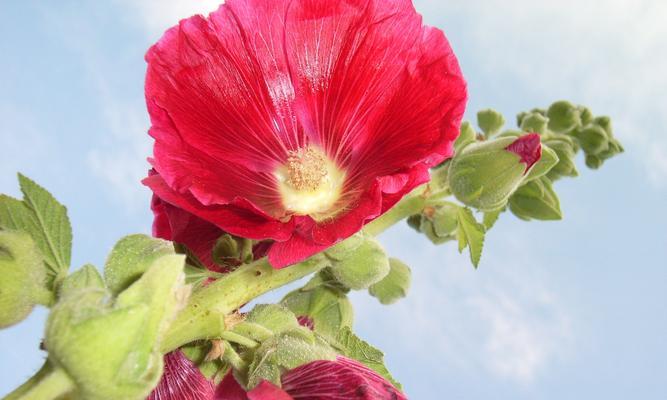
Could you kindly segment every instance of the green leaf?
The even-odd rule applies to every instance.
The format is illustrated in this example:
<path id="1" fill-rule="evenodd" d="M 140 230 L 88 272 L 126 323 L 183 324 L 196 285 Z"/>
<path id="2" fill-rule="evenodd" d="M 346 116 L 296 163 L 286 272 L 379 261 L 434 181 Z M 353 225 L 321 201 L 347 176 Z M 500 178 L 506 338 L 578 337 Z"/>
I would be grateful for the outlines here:
<path id="1" fill-rule="evenodd" d="M 118 241 L 107 259 L 104 270 L 105 280 L 110 291 L 116 295 L 128 287 L 142 275 L 154 261 L 165 255 L 174 254 L 173 246 L 169 242 L 140 234 L 136 234 L 127 236 Z"/>
<path id="2" fill-rule="evenodd" d="M 347 357 L 355 360 L 363 364 L 367 367 L 373 370 L 393 384 L 396 388 L 401 389 L 401 385 L 391 375 L 384 363 L 384 355 L 381 351 L 358 337 L 348 328 L 342 329 L 337 338 L 337 342 L 335 346 Z"/>
<path id="3" fill-rule="evenodd" d="M 485 235 L 485 227 L 476 220 L 472 212 L 469 208 L 460 208 L 458 215 L 459 227 L 457 235 L 459 242 L 459 251 L 461 252 L 467 247 L 469 248 L 471 260 L 476 269 L 478 267 L 481 257 Z"/>
<path id="4" fill-rule="evenodd" d="M 487 231 L 493 227 L 499 218 L 500 214 L 506 209 L 504 208 L 489 212 L 485 212 L 483 218 L 483 224 L 485 228 L 486 232 Z"/>
<path id="5" fill-rule="evenodd" d="M 67 273 L 71 259 L 72 232 L 66 208 L 61 204 L 47 191 L 25 176 L 19 174 L 19 184 L 25 200 L 20 201 L 4 195 L 0 196 L 0 229 L 20 230 L 30 234 L 44 257 L 44 261 L 50 270 L 48 278 L 49 287 L 54 287 Z"/>
<path id="6" fill-rule="evenodd" d="M 391 304 L 406 296 L 411 284 L 411 271 L 409 267 L 401 261 L 394 258 L 389 259 L 391 269 L 388 275 L 379 282 L 376 283 L 369 288 L 369 293 L 380 301 L 380 303 L 386 305 Z"/>

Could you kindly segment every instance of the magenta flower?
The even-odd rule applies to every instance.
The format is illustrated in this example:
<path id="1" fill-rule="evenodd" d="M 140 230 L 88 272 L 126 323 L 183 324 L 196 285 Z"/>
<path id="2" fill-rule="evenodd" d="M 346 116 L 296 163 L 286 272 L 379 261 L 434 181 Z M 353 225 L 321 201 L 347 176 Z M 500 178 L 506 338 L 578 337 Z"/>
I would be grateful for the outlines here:
<path id="1" fill-rule="evenodd" d="M 199 370 L 181 351 L 177 350 L 164 356 L 164 372 L 158 385 L 149 396 L 146 400 L 188 400 L 213 399 L 215 388 L 213 384 L 203 376 Z"/>
<path id="2" fill-rule="evenodd" d="M 171 29 L 147 53 L 146 97 L 152 125 L 149 133 L 155 139 L 153 165 L 156 173 L 143 181 L 159 199 L 208 223 L 210 228 L 253 239 L 270 239 L 275 241 L 268 254 L 271 264 L 279 268 L 304 259 L 351 235 L 388 210 L 407 193 L 429 179 L 428 169 L 450 157 L 466 102 L 466 88 L 457 60 L 441 30 L 425 26 L 409 0 L 230 0 L 207 18 L 195 15 Z M 155 221 L 158 236 L 167 237 L 164 221 Z M 172 233 L 182 227 L 181 222 L 171 222 Z"/>
<path id="3" fill-rule="evenodd" d="M 216 400 L 408 400 L 404 395 L 385 379 L 365 366 L 353 360 L 340 356 L 334 361 L 315 361 L 289 371 L 283 375 L 281 380 L 282 388 L 277 387 L 266 381 L 254 388 L 243 397 L 242 390 L 231 374 L 226 377 L 216 391 Z"/>

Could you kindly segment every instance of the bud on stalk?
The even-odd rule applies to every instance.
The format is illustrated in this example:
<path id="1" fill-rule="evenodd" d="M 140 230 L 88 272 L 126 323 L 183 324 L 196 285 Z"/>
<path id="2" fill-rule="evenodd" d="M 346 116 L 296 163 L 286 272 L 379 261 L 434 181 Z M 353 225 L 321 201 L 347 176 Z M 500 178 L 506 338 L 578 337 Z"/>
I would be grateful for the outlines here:
<path id="1" fill-rule="evenodd" d="M 457 199 L 466 205 L 470 206 L 482 211 L 494 211 L 504 206 L 510 196 L 524 181 L 528 172 L 540 160 L 542 153 L 542 148 L 539 135 L 535 132 L 518 138 L 504 137 L 489 141 L 472 144 L 466 147 L 453 159 L 449 175 L 450 188 Z"/>

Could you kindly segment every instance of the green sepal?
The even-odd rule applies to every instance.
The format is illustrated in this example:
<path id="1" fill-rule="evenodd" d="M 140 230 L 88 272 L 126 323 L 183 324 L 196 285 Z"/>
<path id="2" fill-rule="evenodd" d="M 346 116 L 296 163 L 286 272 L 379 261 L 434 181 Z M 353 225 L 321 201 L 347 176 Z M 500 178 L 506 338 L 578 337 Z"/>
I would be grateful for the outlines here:
<path id="1" fill-rule="evenodd" d="M 300 326 L 293 312 L 283 305 L 275 304 L 260 304 L 255 306 L 246 318 L 246 322 L 260 325 L 274 334 L 297 328 Z"/>
<path id="2" fill-rule="evenodd" d="M 72 295 L 82 290 L 91 289 L 105 289 L 104 281 L 96 268 L 93 265 L 87 264 L 65 278 L 59 288 L 59 297 L 62 297 Z"/>
<path id="3" fill-rule="evenodd" d="M 587 166 L 591 169 L 598 169 L 602 166 L 603 162 L 604 161 L 600 158 L 594 155 L 587 155 L 585 159 L 585 162 Z"/>
<path id="4" fill-rule="evenodd" d="M 364 237 L 362 241 L 356 249 L 349 253 L 347 257 L 337 260 L 332 260 L 332 265 L 330 270 L 335 279 L 343 285 L 351 289 L 356 290 L 366 289 L 371 285 L 379 281 L 388 274 L 390 268 L 388 258 L 381 245 L 375 239 L 368 237 Z"/>
<path id="5" fill-rule="evenodd" d="M 388 305 L 396 302 L 407 295 L 411 284 L 411 270 L 405 263 L 395 258 L 389 258 L 390 267 L 390 271 L 388 275 L 380 281 L 374 284 L 369 287 L 369 292 L 372 296 L 377 298 L 381 304 Z"/>
<path id="6" fill-rule="evenodd" d="M 565 176 L 570 177 L 574 177 L 578 176 L 578 171 L 575 162 L 575 158 L 578 144 L 570 136 L 556 135 L 545 140 L 543 145 L 547 146 L 555 152 L 558 157 L 558 163 L 550 170 L 546 176 L 553 181 Z"/>
<path id="7" fill-rule="evenodd" d="M 484 244 L 485 234 L 486 230 L 484 225 L 477 222 L 472 212 L 469 208 L 460 208 L 458 214 L 458 225 L 459 227 L 457 233 L 459 252 L 462 252 L 466 247 L 469 248 L 470 257 L 471 261 L 475 268 L 478 267 L 481 257 Z"/>
<path id="8" fill-rule="evenodd" d="M 24 320 L 31 312 L 35 305 L 40 304 L 49 305 L 53 297 L 46 284 L 47 268 L 44 263 L 41 253 L 31 236 L 24 232 L 14 231 L 0 231 L 0 328 L 8 327 Z"/>
<path id="9" fill-rule="evenodd" d="M 227 263 L 231 260 L 237 260 L 241 259 L 241 251 L 240 246 L 236 238 L 228 234 L 223 234 L 216 242 L 212 251 L 212 258 L 214 262 L 220 265 L 223 265 Z"/>
<path id="10" fill-rule="evenodd" d="M 556 152 L 547 146 L 543 142 L 542 147 L 542 153 L 540 158 L 538 162 L 530 168 L 529 172 L 525 175 L 524 182 L 525 182 L 537 179 L 549 173 L 559 162 L 559 158 Z"/>
<path id="11" fill-rule="evenodd" d="M 249 390 L 258 385 L 261 381 L 266 380 L 280 386 L 280 378 L 283 371 L 290 370 L 317 360 L 335 360 L 336 354 L 327 342 L 306 328 L 297 328 L 279 333 L 263 342 L 259 348 L 255 350 L 252 361 L 249 366 L 247 376 L 247 386 Z"/>
<path id="12" fill-rule="evenodd" d="M 356 336 L 350 328 L 343 328 L 340 332 L 334 345 L 335 348 L 345 356 L 355 360 L 370 368 L 393 384 L 399 391 L 402 387 L 401 384 L 395 380 L 386 367 L 384 361 L 384 356 L 383 352 Z"/>
<path id="13" fill-rule="evenodd" d="M 354 314 L 352 305 L 346 295 L 338 290 L 325 286 L 320 286 L 310 290 L 298 289 L 288 294 L 281 300 L 281 304 L 286 307 L 298 317 L 307 317 L 312 323 L 312 329 L 319 334 L 327 338 L 335 338 L 342 327 L 351 327 L 353 322 Z"/>
<path id="14" fill-rule="evenodd" d="M 72 231 L 66 208 L 61 204 L 47 191 L 25 176 L 18 174 L 20 188 L 24 196 L 23 202 L 5 195 L 0 195 L 0 229 L 24 231 L 30 235 L 43 257 L 44 263 L 48 266 L 47 283 L 49 289 L 54 290 L 67 273 L 70 264 L 72 240 Z"/>
<path id="15" fill-rule="evenodd" d="M 135 281 L 140 278 L 154 261 L 166 255 L 174 254 L 174 250 L 172 244 L 166 241 L 154 238 L 141 234 L 134 234 L 122 238 L 114 247 L 107 259 L 104 270 L 105 280 L 109 289 L 113 294 L 117 294 L 129 287 Z"/>
<path id="16" fill-rule="evenodd" d="M 477 135 L 474 128 L 471 123 L 466 121 L 461 124 L 459 137 L 457 139 L 454 144 L 455 154 L 458 154 L 463 148 L 472 143 L 476 142 Z"/>
<path id="17" fill-rule="evenodd" d="M 486 138 L 490 138 L 499 132 L 505 124 L 505 120 L 503 116 L 498 112 L 494 110 L 490 109 L 486 109 L 478 112 L 477 115 L 477 119 L 478 125 L 484 134 Z"/>
<path id="18" fill-rule="evenodd" d="M 537 220 L 558 220 L 562 219 L 562 214 L 558 197 L 553 189 L 551 181 L 544 176 L 543 178 L 529 182 L 519 188 L 511 198 L 509 203 L 510 209 L 517 217 L 526 220 L 536 219 Z"/>

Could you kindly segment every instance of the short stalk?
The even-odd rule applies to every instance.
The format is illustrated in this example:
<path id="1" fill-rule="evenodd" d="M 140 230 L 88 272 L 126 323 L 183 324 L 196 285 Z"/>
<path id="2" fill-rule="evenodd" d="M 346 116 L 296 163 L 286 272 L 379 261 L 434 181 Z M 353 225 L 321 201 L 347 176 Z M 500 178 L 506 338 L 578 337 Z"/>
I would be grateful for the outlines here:
<path id="1" fill-rule="evenodd" d="M 60 398 L 63 395 L 70 392 L 74 389 L 74 384 L 64 371 L 59 368 L 53 369 L 47 362 L 36 374 L 25 383 L 7 396 L 2 400 L 48 400 Z"/>

